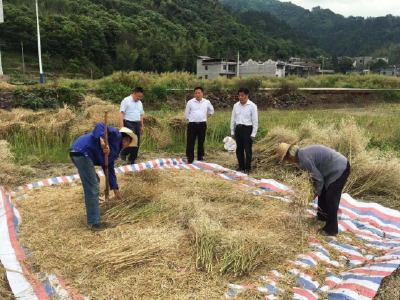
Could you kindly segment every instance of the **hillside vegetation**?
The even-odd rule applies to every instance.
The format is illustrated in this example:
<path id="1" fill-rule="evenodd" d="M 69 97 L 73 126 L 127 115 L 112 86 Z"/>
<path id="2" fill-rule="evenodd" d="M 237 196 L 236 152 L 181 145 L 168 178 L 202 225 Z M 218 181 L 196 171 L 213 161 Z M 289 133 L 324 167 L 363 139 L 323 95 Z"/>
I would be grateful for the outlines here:
<path id="1" fill-rule="evenodd" d="M 281 2 L 277 0 L 219 0 L 222 2 L 241 12 L 256 11 L 267 12 L 286 22 L 293 28 L 306 35 L 316 39 L 319 47 L 331 54 L 354 56 L 375 55 L 386 55 L 390 57 L 391 63 L 396 64 L 400 63 L 399 53 L 400 47 L 400 17 L 390 15 L 373 18 L 366 18 L 355 16 L 345 17 L 335 13 L 328 9 L 323 9 L 317 6 L 311 10 L 305 9 L 290 2 Z"/>
<path id="2" fill-rule="evenodd" d="M 288 27 L 285 23 L 270 15 L 267 19 L 268 26 L 259 30 L 256 25 L 243 22 L 241 17 L 238 13 L 214 0 L 201 1 L 169 0 L 146 0 L 132 1 L 110 0 L 42 0 L 39 7 L 40 15 L 42 50 L 46 71 L 90 74 L 94 70 L 94 78 L 109 74 L 116 70 L 135 70 L 164 72 L 178 70 L 195 71 L 196 59 L 197 55 L 205 55 L 236 58 L 236 50 L 240 50 L 242 59 L 253 58 L 266 59 L 270 57 L 296 55 L 315 56 L 321 53 L 307 37 Z M 3 51 L 21 54 L 21 41 L 27 54 L 37 54 L 37 39 L 34 1 L 22 0 L 5 0 L 4 5 L 4 21 L 0 35 Z"/>

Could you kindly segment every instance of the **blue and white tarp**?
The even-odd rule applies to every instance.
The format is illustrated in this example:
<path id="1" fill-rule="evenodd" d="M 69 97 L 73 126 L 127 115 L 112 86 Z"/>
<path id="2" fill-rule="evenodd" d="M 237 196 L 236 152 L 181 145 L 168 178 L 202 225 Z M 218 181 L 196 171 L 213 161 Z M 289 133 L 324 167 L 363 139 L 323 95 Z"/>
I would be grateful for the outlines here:
<path id="1" fill-rule="evenodd" d="M 328 299 L 365 300 L 372 299 L 376 294 L 384 278 L 391 275 L 400 265 L 400 212 L 374 203 L 358 202 L 345 193 L 341 200 L 339 212 L 339 231 L 353 232 L 357 243 L 351 243 L 352 237 L 345 235 L 349 242 L 339 242 L 337 238 L 330 237 L 323 244 L 315 238 L 309 237 L 310 247 L 308 252 L 298 256 L 295 262 L 287 262 L 293 267 L 289 270 L 291 276 L 296 275 L 296 286 L 293 287 L 294 299 L 317 299 L 323 293 L 328 294 Z M 84 299 L 78 292 L 68 287 L 62 278 L 53 275 L 35 274 L 26 263 L 29 254 L 20 245 L 18 241 L 18 227 L 21 221 L 21 216 L 11 200 L 11 195 L 18 197 L 18 193 L 7 193 L 4 188 L 0 188 L 0 259 L 7 271 L 7 277 L 14 295 L 19 299 L 49 299 L 56 296 L 60 299 Z M 258 180 L 249 177 L 245 174 L 227 169 L 215 164 L 199 162 L 188 165 L 184 159 L 158 159 L 138 164 L 116 168 L 116 173 L 123 173 L 148 169 L 164 169 L 169 168 L 202 170 L 208 173 L 225 179 L 238 181 L 240 185 L 247 187 L 253 187 L 252 192 L 256 195 L 268 195 L 264 192 L 275 192 L 282 193 L 287 196 L 277 197 L 285 201 L 290 201 L 287 195 L 293 193 L 289 188 L 273 180 L 262 179 Z M 263 283 L 257 286 L 230 284 L 224 297 L 233 298 L 239 293 L 245 292 L 249 289 L 255 289 L 264 294 L 264 299 L 279 299 L 279 283 L 285 281 L 286 274 L 281 274 L 277 271 L 259 277 Z M 47 179 L 20 187 L 20 193 L 39 187 L 71 182 L 79 178 L 78 174 Z M 321 262 L 329 268 L 324 284 L 320 284 L 313 278 L 312 269 L 317 267 Z M 338 260 L 331 259 L 330 249 L 334 249 L 341 254 Z M 104 172 L 98 171 L 99 176 L 104 176 Z M 311 216 L 315 211 L 309 210 Z"/>

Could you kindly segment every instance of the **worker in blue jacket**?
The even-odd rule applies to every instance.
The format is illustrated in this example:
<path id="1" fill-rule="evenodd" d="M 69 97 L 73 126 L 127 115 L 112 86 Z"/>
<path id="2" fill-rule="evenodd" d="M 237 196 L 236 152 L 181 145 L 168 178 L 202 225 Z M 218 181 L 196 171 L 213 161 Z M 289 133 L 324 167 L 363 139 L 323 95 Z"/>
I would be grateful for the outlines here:
<path id="1" fill-rule="evenodd" d="M 110 189 L 113 190 L 117 199 L 122 200 L 117 181 L 114 168 L 114 162 L 119 156 L 121 150 L 130 147 L 137 147 L 137 136 L 129 129 L 124 127 L 119 131 L 115 127 L 108 126 L 108 145 L 106 146 L 104 140 L 104 124 L 100 123 L 95 126 L 93 132 L 79 137 L 72 145 L 69 152 L 72 161 L 77 168 L 81 179 L 84 191 L 87 221 L 93 231 L 99 231 L 116 226 L 114 225 L 101 222 L 99 202 L 99 184 L 100 180 L 95 170 L 95 166 L 101 166 L 105 171 L 105 154 L 108 154 L 109 170 L 109 181 Z"/>

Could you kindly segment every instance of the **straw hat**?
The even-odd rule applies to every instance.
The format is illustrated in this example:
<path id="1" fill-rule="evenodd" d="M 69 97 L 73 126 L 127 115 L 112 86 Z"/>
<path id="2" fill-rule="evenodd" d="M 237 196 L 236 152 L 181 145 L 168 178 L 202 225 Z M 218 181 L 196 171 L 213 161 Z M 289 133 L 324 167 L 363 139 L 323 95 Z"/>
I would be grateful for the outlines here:
<path id="1" fill-rule="evenodd" d="M 277 148 L 277 150 L 276 150 L 281 162 L 282 162 L 287 154 L 287 153 L 291 146 L 295 145 L 297 143 L 295 142 L 290 144 L 284 143 L 280 143 Z"/>
<path id="2" fill-rule="evenodd" d="M 128 128 L 124 127 L 122 127 L 119 131 L 121 132 L 119 133 L 125 134 L 131 137 L 132 138 L 132 142 L 131 143 L 128 147 L 138 147 L 137 144 L 138 140 L 137 136 L 133 131 Z"/>

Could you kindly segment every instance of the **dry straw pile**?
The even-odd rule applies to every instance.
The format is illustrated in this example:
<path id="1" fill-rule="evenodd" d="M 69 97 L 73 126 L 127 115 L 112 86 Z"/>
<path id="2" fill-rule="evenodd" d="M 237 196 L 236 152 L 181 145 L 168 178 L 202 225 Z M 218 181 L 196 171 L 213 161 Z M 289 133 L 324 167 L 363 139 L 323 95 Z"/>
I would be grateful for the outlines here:
<path id="1" fill-rule="evenodd" d="M 15 188 L 20 182 L 21 177 L 29 176 L 33 175 L 33 170 L 29 167 L 16 165 L 14 162 L 14 158 L 11 152 L 10 147 L 8 142 L 4 140 L 0 140 L 0 184 L 8 188 Z"/>
<path id="2" fill-rule="evenodd" d="M 302 226 L 298 226 L 298 216 L 286 217 L 293 214 L 293 207 L 282 201 L 254 195 L 232 182 L 194 170 L 152 170 L 131 173 L 119 177 L 119 184 L 125 202 L 108 202 L 101 207 L 103 220 L 118 223 L 118 228 L 98 233 L 91 233 L 85 224 L 84 203 L 81 186 L 62 185 L 31 191 L 26 199 L 20 201 L 19 205 L 24 214 L 24 222 L 21 226 L 22 244 L 33 253 L 32 261 L 39 271 L 56 274 L 65 278 L 68 284 L 85 296 L 97 299 L 130 299 L 134 298 L 149 299 L 219 299 L 225 291 L 229 282 L 246 283 L 258 281 L 254 275 L 266 274 L 306 249 L 306 237 L 310 220 L 302 220 Z"/>
<path id="3" fill-rule="evenodd" d="M 6 275 L 6 270 L 2 264 L 0 262 L 0 298 L 3 300 L 11 300 L 15 299 L 10 288 Z"/>
<path id="4" fill-rule="evenodd" d="M 292 130 L 282 127 L 275 128 L 262 140 L 255 146 L 254 153 L 256 164 L 259 168 L 267 171 L 271 177 L 282 181 L 292 187 L 291 182 L 296 178 L 282 171 L 282 167 L 277 164 L 278 159 L 275 153 L 276 147 L 280 142 L 292 143 L 296 141 L 300 147 L 317 144 L 327 146 L 343 154 L 349 159 L 352 169 L 345 191 L 356 197 L 376 197 L 389 196 L 389 198 L 395 200 L 400 199 L 400 161 L 396 156 L 389 153 L 385 154 L 376 150 L 367 150 L 367 146 L 369 141 L 363 129 L 358 126 L 353 118 L 342 119 L 337 125 L 322 125 L 311 119 L 306 121 L 296 130 Z M 284 168 L 291 168 L 293 172 L 293 167 L 285 166 Z"/>

